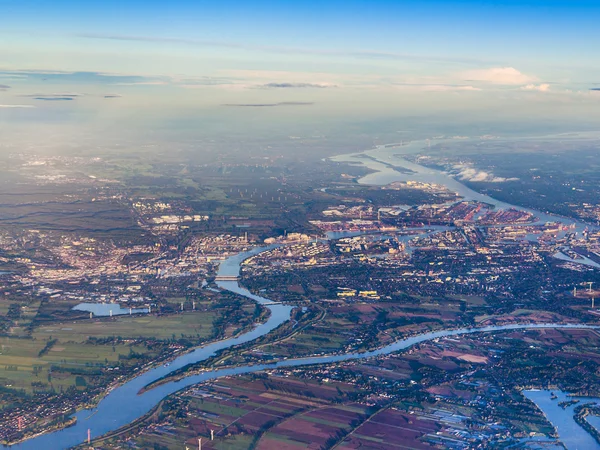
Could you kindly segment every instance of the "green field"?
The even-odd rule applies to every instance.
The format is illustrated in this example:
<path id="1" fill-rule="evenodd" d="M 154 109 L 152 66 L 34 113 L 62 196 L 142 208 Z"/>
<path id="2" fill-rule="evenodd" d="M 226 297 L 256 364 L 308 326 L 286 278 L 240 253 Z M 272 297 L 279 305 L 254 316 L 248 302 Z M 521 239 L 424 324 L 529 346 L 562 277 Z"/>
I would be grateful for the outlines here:
<path id="1" fill-rule="evenodd" d="M 97 376 L 98 369 L 115 366 L 120 362 L 120 355 L 128 355 L 131 351 L 139 353 L 148 352 L 148 348 L 140 345 L 131 346 L 127 344 L 105 345 L 97 345 L 58 341 L 44 354 L 39 354 L 50 341 L 38 339 L 19 339 L 2 337 L 0 346 L 1 350 L 0 359 L 0 385 L 14 389 L 22 389 L 30 393 L 36 389 L 47 390 L 52 389 L 60 391 L 76 385 L 76 375 L 71 372 L 75 369 L 82 373 L 89 372 L 90 376 L 82 375 L 87 383 Z M 60 369 L 52 371 L 52 366 Z"/>
<path id="2" fill-rule="evenodd" d="M 110 381 L 112 373 L 105 370 L 112 367 L 131 368 L 164 354 L 170 342 L 184 337 L 190 341 L 199 343 L 213 337 L 216 331 L 212 322 L 221 315 L 221 310 L 210 310 L 162 316 L 118 316 L 110 318 L 62 322 L 38 327 L 28 336 L 6 336 L 0 338 L 0 386 L 29 392 L 53 390 L 59 392 L 75 385 L 79 374 L 79 388 L 90 385 L 98 385 Z M 108 339 L 100 343 L 98 339 Z"/>
<path id="3" fill-rule="evenodd" d="M 191 312 L 166 316 L 116 316 L 109 319 L 82 321 L 42 326 L 35 330 L 32 337 L 38 339 L 48 339 L 50 336 L 63 342 L 85 342 L 89 337 L 106 338 L 119 336 L 123 338 L 154 338 L 164 340 L 182 337 L 180 335 L 204 338 L 210 337 L 213 332 L 213 321 L 220 314 L 215 311 L 195 313 Z"/>

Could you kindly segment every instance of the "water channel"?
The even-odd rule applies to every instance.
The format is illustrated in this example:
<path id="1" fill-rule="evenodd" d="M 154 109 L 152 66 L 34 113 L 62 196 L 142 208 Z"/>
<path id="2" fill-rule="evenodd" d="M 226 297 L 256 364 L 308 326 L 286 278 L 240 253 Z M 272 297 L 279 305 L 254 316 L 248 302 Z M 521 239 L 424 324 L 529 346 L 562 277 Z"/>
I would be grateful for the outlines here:
<path id="1" fill-rule="evenodd" d="M 572 227 L 569 231 L 581 234 L 586 228 L 591 229 L 595 227 L 580 221 L 503 202 L 473 190 L 448 173 L 414 163 L 406 159 L 405 156 L 421 153 L 429 143 L 420 139 L 400 146 L 381 145 L 363 152 L 341 155 L 331 158 L 332 161 L 362 165 L 374 172 L 359 179 L 358 184 L 384 186 L 394 182 L 404 182 L 411 181 L 441 185 L 456 193 L 468 201 L 475 201 L 492 205 L 499 209 L 514 209 L 531 213 L 537 220 L 530 224 L 543 224 L 549 222 L 556 222 Z M 599 264 L 584 256 L 578 259 L 573 259 L 566 255 L 559 253 L 555 256 L 559 259 L 596 268 L 600 268 Z M 451 140 L 441 140 L 437 143 L 456 142 Z M 533 240 L 533 236 L 528 235 L 524 239 Z"/>
<path id="2" fill-rule="evenodd" d="M 571 396 L 566 393 L 559 390 L 552 391 L 546 390 L 527 390 L 522 393 L 530 400 L 535 403 L 553 425 L 557 432 L 559 441 L 563 443 L 568 450 L 587 450 L 600 448 L 600 446 L 593 437 L 580 426 L 574 419 L 574 411 L 577 406 L 589 403 L 597 404 L 600 399 L 589 397 L 581 397 Z M 579 402 L 563 407 L 558 404 L 561 402 L 568 402 L 576 399 Z M 595 416 L 588 416 L 594 421 Z"/>
<path id="3" fill-rule="evenodd" d="M 113 303 L 81 303 L 73 307 L 73 310 L 83 311 L 92 313 L 95 316 L 101 317 L 134 314 L 142 314 L 149 313 L 149 308 L 134 308 L 122 307 L 121 305 Z"/>
<path id="4" fill-rule="evenodd" d="M 466 200 L 490 204 L 500 209 L 515 209 L 531 213 L 538 219 L 536 223 L 557 222 L 567 225 L 575 225 L 573 231 L 582 232 L 589 225 L 579 221 L 506 203 L 475 191 L 462 183 L 454 177 L 442 171 L 420 165 L 407 160 L 404 156 L 420 153 L 427 145 L 427 141 L 414 141 L 402 146 L 392 147 L 381 145 L 364 152 L 342 155 L 331 158 L 332 161 L 363 165 L 374 172 L 363 177 L 358 180 L 359 184 L 383 186 L 395 182 L 414 181 L 418 182 L 442 185 L 455 192 Z M 450 141 L 438 141 L 442 143 Z"/>
<path id="5" fill-rule="evenodd" d="M 271 311 L 271 315 L 267 322 L 240 336 L 211 344 L 177 358 L 169 365 L 156 368 L 144 373 L 110 392 L 94 409 L 80 411 L 76 414 L 77 422 L 74 426 L 61 430 L 41 435 L 11 447 L 19 449 L 37 449 L 41 448 L 66 449 L 79 444 L 85 440 L 88 429 L 92 430 L 92 436 L 99 436 L 115 430 L 132 422 L 149 411 L 165 397 L 191 385 L 227 376 L 245 374 L 270 369 L 340 362 L 349 360 L 369 358 L 387 354 L 406 349 L 416 344 L 431 340 L 464 334 L 525 329 L 556 328 L 600 328 L 585 325 L 571 324 L 521 324 L 435 331 L 407 338 L 370 352 L 345 354 L 283 360 L 272 364 L 242 366 L 228 369 L 217 369 L 190 376 L 178 381 L 171 382 L 161 385 L 142 394 L 138 394 L 141 388 L 177 369 L 191 363 L 204 360 L 215 354 L 219 350 L 253 340 L 264 335 L 289 319 L 292 307 L 286 305 L 276 304 L 267 299 L 260 298 Z M 237 254 L 233 259 L 224 261 L 224 268 L 233 270 L 245 258 Z M 246 290 L 238 286 L 234 291 L 243 295 Z M 248 253 L 256 254 L 258 249 Z"/>
<path id="6" fill-rule="evenodd" d="M 435 339 L 464 334 L 524 329 L 555 328 L 599 328 L 585 325 L 569 324 L 524 324 L 436 331 L 403 339 L 374 351 L 284 360 L 277 363 L 212 370 L 161 385 L 142 394 L 138 394 L 141 388 L 181 367 L 207 359 L 220 350 L 257 339 L 289 320 L 293 307 L 276 303 L 266 298 L 255 295 L 239 285 L 237 281 L 218 281 L 219 287 L 254 300 L 268 308 L 271 314 L 266 322 L 239 336 L 210 344 L 178 357 L 171 364 L 158 367 L 143 373 L 126 383 L 114 389 L 103 398 L 96 408 L 81 411 L 76 414 L 77 423 L 72 427 L 38 436 L 11 447 L 24 450 L 44 448 L 66 449 L 84 442 L 89 428 L 94 438 L 129 424 L 149 411 L 165 397 L 184 388 L 202 382 L 228 376 L 255 372 L 269 369 L 329 363 L 368 358 L 388 354 L 408 348 L 416 344 Z M 365 153 L 382 161 L 412 170 L 411 175 L 399 172 L 380 162 L 361 158 L 356 154 L 337 158 L 341 160 L 359 162 L 379 172 L 363 177 L 361 183 L 382 184 L 410 179 L 431 183 L 443 184 L 456 191 L 465 198 L 493 204 L 502 208 L 514 207 L 473 191 L 446 174 L 411 163 L 398 156 L 398 152 L 417 151 L 423 147 L 424 141 L 397 149 L 379 148 Z M 228 258 L 220 264 L 218 276 L 237 276 L 244 260 L 261 252 L 276 247 L 274 245 L 254 249 Z M 565 219 L 533 211 L 540 221 L 559 221 L 567 224 Z"/>

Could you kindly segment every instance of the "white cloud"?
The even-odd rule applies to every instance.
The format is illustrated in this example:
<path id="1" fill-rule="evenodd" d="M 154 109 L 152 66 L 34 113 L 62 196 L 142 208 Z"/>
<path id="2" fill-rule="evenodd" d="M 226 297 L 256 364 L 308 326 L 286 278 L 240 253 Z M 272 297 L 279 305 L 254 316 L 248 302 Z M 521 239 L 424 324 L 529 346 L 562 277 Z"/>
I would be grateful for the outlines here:
<path id="1" fill-rule="evenodd" d="M 468 85 L 461 86 L 451 85 L 424 85 L 419 88 L 424 91 L 437 92 L 441 92 L 464 91 L 481 91 L 482 89 L 474 86 Z"/>
<path id="2" fill-rule="evenodd" d="M 545 83 L 537 85 L 533 84 L 529 84 L 520 88 L 523 90 L 530 91 L 533 91 L 546 92 L 550 90 L 550 84 Z"/>
<path id="3" fill-rule="evenodd" d="M 463 74 L 464 78 L 471 81 L 476 81 L 497 84 L 510 85 L 531 83 L 537 80 L 536 78 L 522 73 L 513 67 L 499 67 L 493 68 L 468 71 Z"/>
<path id="4" fill-rule="evenodd" d="M 53 97 L 68 97 L 72 98 L 81 97 L 85 95 L 85 94 L 73 92 L 63 92 L 45 93 L 41 93 L 37 92 L 39 93 L 27 94 L 22 94 L 18 96 L 21 97 L 29 97 L 33 98 L 38 97 L 44 97 L 48 98 Z"/>
<path id="5" fill-rule="evenodd" d="M 320 84 L 300 82 L 285 82 L 281 83 L 277 82 L 271 82 L 265 84 L 256 86 L 256 88 L 261 89 L 284 89 L 313 88 L 320 89 L 329 88 L 333 88 L 337 87 L 337 85 L 325 83 Z"/>
<path id="6" fill-rule="evenodd" d="M 322 72 L 290 71 L 268 70 L 259 70 L 235 69 L 233 70 L 226 70 L 221 72 L 221 77 L 227 78 L 232 80 L 260 82 L 269 83 L 269 82 L 286 83 L 294 83 L 301 79 L 303 83 L 326 84 L 337 84 L 341 78 L 345 78 L 345 76 L 332 73 Z"/>
<path id="7" fill-rule="evenodd" d="M 157 85 L 165 85 L 170 84 L 165 81 L 142 81 L 138 82 L 132 82 L 114 83 L 114 85 L 123 86 L 143 86 L 148 85 L 152 86 Z"/>
<path id="8" fill-rule="evenodd" d="M 35 106 L 31 105 L 27 105 L 11 104 L 0 104 L 0 108 L 35 108 Z"/>
<path id="9" fill-rule="evenodd" d="M 492 182 L 494 183 L 519 180 L 516 178 L 510 178 L 498 177 L 491 173 L 473 168 L 473 167 L 462 164 L 458 164 L 452 167 L 456 171 L 456 175 L 459 179 L 467 181 L 476 182 Z"/>

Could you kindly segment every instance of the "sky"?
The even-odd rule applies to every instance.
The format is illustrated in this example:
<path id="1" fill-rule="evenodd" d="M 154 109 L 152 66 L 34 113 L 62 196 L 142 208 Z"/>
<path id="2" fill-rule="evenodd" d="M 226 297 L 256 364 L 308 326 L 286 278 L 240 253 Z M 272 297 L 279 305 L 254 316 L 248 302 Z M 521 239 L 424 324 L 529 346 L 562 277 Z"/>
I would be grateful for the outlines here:
<path id="1" fill-rule="evenodd" d="M 464 112 L 492 114 L 517 110 L 521 114 L 574 117 L 597 116 L 600 104 L 600 55 L 599 1 L 580 0 L 369 0 L 240 1 L 158 0 L 0 0 L 0 106 L 2 117 L 41 117 L 41 110 L 71 117 L 75 109 L 82 117 L 117 116 L 137 110 L 147 114 L 151 110 L 165 115 L 218 108 L 276 108 L 279 114 L 292 114 L 295 109 L 325 116 L 373 114 L 431 114 Z"/>

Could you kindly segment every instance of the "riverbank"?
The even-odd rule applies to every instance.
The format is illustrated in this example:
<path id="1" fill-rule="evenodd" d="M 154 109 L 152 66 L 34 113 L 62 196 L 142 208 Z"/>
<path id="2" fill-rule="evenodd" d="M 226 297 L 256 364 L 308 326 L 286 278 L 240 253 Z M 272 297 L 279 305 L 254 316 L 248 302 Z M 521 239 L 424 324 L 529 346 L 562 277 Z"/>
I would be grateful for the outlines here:
<path id="1" fill-rule="evenodd" d="M 251 336 L 247 339 L 253 340 L 252 336 L 261 335 L 260 329 L 266 328 L 266 333 L 288 320 L 290 307 L 275 304 L 269 300 L 255 296 L 251 297 L 243 292 L 234 292 L 234 289 L 223 289 L 237 295 L 241 295 L 254 301 L 258 298 L 265 301 L 256 302 L 261 305 L 262 312 L 257 318 L 261 322 L 254 322 L 228 337 L 218 339 L 219 335 L 196 346 L 184 349 L 178 349 L 171 353 L 162 355 L 158 358 L 141 366 L 137 372 L 129 374 L 110 383 L 101 393 L 89 398 L 85 402 L 73 407 L 75 414 L 71 421 L 62 423 L 71 427 L 83 420 L 88 420 L 97 413 L 97 409 L 107 397 L 116 395 L 137 379 L 149 377 L 154 378 L 151 374 L 162 374 L 177 370 L 186 361 L 196 361 L 199 356 L 206 352 L 209 357 L 212 353 L 211 348 L 228 348 L 230 342 L 245 341 L 245 336 Z M 68 427 L 59 425 L 48 428 L 40 428 L 33 431 L 27 439 L 20 438 L 4 445 L 14 446 L 19 443 L 19 447 L 26 444 L 37 437 L 54 434 Z M 223 262 L 219 268 L 228 270 L 255 254 L 263 251 L 263 247 L 256 247 L 249 251 L 231 256 L 232 263 L 229 258 Z M 272 311 L 276 312 L 275 317 Z M 201 355 L 200 359 L 204 359 Z"/>
<path id="2" fill-rule="evenodd" d="M 82 419 L 74 427 L 38 437 L 16 446 L 14 448 L 34 449 L 49 445 L 54 449 L 65 449 L 79 444 L 84 440 L 88 428 L 98 430 L 99 426 L 106 430 L 102 435 L 109 433 L 134 421 L 147 413 L 166 397 L 178 391 L 199 383 L 229 376 L 244 374 L 279 368 L 315 365 L 375 357 L 403 350 L 420 343 L 441 338 L 466 334 L 547 328 L 582 329 L 600 329 L 599 326 L 580 324 L 549 324 L 518 324 L 436 331 L 400 340 L 379 349 L 370 352 L 345 354 L 325 357 L 311 357 L 286 360 L 271 364 L 262 364 L 225 369 L 220 369 L 185 378 L 179 382 L 172 382 L 158 387 L 141 396 L 129 389 L 116 396 L 112 392 L 99 406 L 94 415 Z M 134 384 L 138 386 L 145 381 L 143 377 Z"/>
<path id="3" fill-rule="evenodd" d="M 65 421 L 55 424 L 54 425 L 42 430 L 31 431 L 31 433 L 26 435 L 18 440 L 11 442 L 1 441 L 0 444 L 4 447 L 11 447 L 28 440 L 33 439 L 46 433 L 49 433 L 73 426 L 77 423 L 77 417 L 73 417 Z"/>
<path id="4" fill-rule="evenodd" d="M 175 371 L 160 379 L 154 381 L 141 389 L 139 393 L 142 394 L 161 385 L 171 382 L 177 382 L 189 376 L 198 374 L 210 370 L 207 366 L 215 367 L 219 364 L 219 368 L 235 368 L 237 365 L 222 365 L 224 361 L 231 357 L 233 352 L 249 352 L 263 347 L 267 345 L 272 345 L 291 338 L 301 332 L 308 327 L 318 323 L 326 317 L 326 310 L 321 308 L 320 312 L 318 316 L 308 321 L 299 323 L 295 320 L 293 324 L 287 323 L 282 325 L 278 330 L 279 333 L 288 333 L 275 338 L 274 340 L 264 342 L 263 336 L 254 341 L 253 340 L 251 345 L 243 344 L 238 348 L 230 347 L 221 351 L 212 358 L 187 366 Z M 289 329 L 284 328 L 289 327 Z"/>
<path id="5" fill-rule="evenodd" d="M 75 425 L 76 419 L 62 421 L 61 417 L 93 410 L 108 395 L 113 391 L 120 388 L 134 379 L 148 372 L 161 367 L 169 367 L 174 360 L 194 352 L 207 346 L 221 343 L 249 332 L 267 321 L 270 316 L 270 309 L 262 307 L 260 315 L 254 318 L 256 321 L 235 330 L 228 330 L 224 328 L 216 330 L 204 341 L 192 346 L 179 348 L 174 350 L 167 348 L 152 360 L 148 361 L 135 370 L 119 375 L 108 384 L 101 388 L 97 388 L 87 396 L 81 398 L 79 402 L 70 404 L 70 412 L 55 416 L 51 419 L 42 419 L 35 426 L 31 424 L 21 430 L 25 435 L 13 440 L 0 442 L 4 446 L 14 445 L 45 433 L 52 432 Z"/>
<path id="6" fill-rule="evenodd" d="M 269 320 L 249 332 L 237 337 L 213 343 L 183 355 L 178 356 L 169 367 L 157 367 L 138 376 L 112 391 L 100 402 L 94 410 L 85 410 L 76 415 L 82 419 L 72 429 L 54 433 L 31 440 L 18 448 L 65 448 L 81 443 L 89 427 L 96 435 L 110 433 L 136 420 L 153 409 L 164 398 L 182 389 L 195 384 L 224 377 L 282 367 L 292 367 L 325 364 L 374 357 L 400 351 L 425 341 L 463 334 L 539 328 L 566 328 L 597 329 L 597 326 L 559 323 L 535 324 L 516 324 L 475 328 L 465 328 L 437 331 L 400 339 L 386 346 L 362 353 L 349 353 L 282 360 L 275 363 L 243 365 L 221 368 L 183 377 L 179 382 L 167 381 L 139 395 L 140 390 L 151 383 L 189 365 L 207 360 L 224 350 L 253 341 L 264 336 L 289 320 L 292 307 L 275 303 L 271 300 L 251 293 L 236 281 L 221 281 L 219 287 L 254 300 L 268 308 L 272 312 Z M 233 256 L 224 262 L 219 270 L 219 275 L 223 267 L 223 276 L 238 277 L 241 263 L 249 257 L 269 248 L 258 247 L 248 252 Z"/>
<path id="7" fill-rule="evenodd" d="M 268 333 L 289 320 L 292 308 L 291 306 L 276 304 L 270 300 L 251 294 L 234 282 L 222 282 L 227 286 L 222 288 L 256 301 L 270 311 L 268 320 L 237 336 L 208 344 L 185 354 L 179 355 L 168 365 L 164 365 L 150 369 L 108 392 L 94 409 L 84 409 L 76 413 L 77 424 L 72 427 L 39 436 L 16 445 L 11 448 L 37 449 L 41 446 L 56 449 L 67 448 L 80 444 L 87 436 L 87 430 L 91 429 L 94 436 L 102 435 L 127 425 L 154 408 L 169 392 L 164 394 L 160 388 L 144 395 L 138 395 L 139 390 L 152 381 L 194 362 L 205 360 L 215 355 L 219 350 L 252 341 Z M 247 252 L 236 255 L 224 261 L 220 267 L 228 271 L 234 270 L 239 274 L 239 266 L 245 259 L 264 250 L 259 247 Z M 179 385 L 174 390 L 172 386 L 167 386 L 171 392 L 178 389 Z"/>
<path id="8" fill-rule="evenodd" d="M 372 172 L 358 179 L 358 184 L 377 186 L 383 186 L 395 182 L 414 181 L 442 185 L 461 196 L 465 201 L 475 201 L 494 205 L 496 208 L 507 209 L 511 208 L 535 214 L 538 223 L 551 222 L 559 222 L 565 224 L 575 224 L 575 231 L 581 232 L 587 227 L 594 226 L 579 220 L 555 214 L 546 213 L 523 206 L 513 205 L 478 192 L 466 185 L 447 173 L 440 170 L 418 164 L 406 159 L 405 156 L 417 153 L 427 147 L 427 141 L 416 140 L 399 147 L 394 147 L 395 152 L 391 153 L 389 147 L 385 145 L 379 145 L 364 151 L 334 156 L 328 159 L 335 162 L 354 164 L 359 164 Z M 437 142 L 444 143 L 444 139 Z"/>
<path id="9" fill-rule="evenodd" d="M 600 444 L 596 441 L 595 436 L 586 431 L 582 424 L 578 423 L 575 417 L 577 413 L 577 409 L 589 403 L 597 404 L 600 400 L 599 398 L 587 397 L 578 397 L 568 393 L 557 390 L 524 390 L 523 395 L 540 409 L 549 422 L 554 426 L 559 441 L 569 450 L 600 448 Z"/>
<path id="10" fill-rule="evenodd" d="M 101 436 L 90 440 L 89 445 L 87 442 L 74 446 L 73 449 L 86 449 L 93 448 L 98 445 L 110 440 L 130 431 L 138 426 L 142 424 L 153 416 L 163 406 L 164 400 L 156 405 L 153 409 L 143 416 L 132 422 L 114 431 Z"/>

